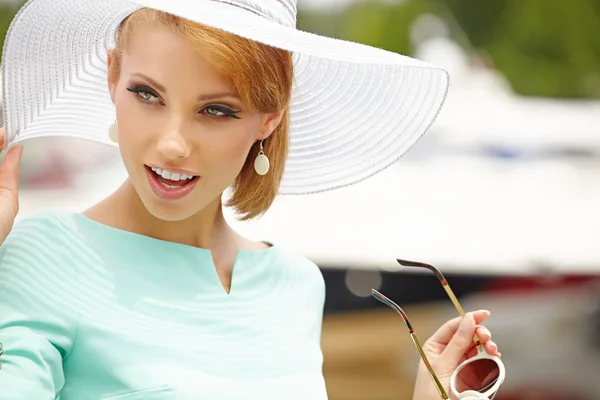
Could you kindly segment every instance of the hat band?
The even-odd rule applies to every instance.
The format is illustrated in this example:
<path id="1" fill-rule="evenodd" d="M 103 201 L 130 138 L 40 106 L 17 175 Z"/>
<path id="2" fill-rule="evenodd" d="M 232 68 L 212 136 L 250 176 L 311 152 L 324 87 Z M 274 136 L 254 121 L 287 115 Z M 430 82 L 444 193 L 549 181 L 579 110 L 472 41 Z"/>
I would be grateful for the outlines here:
<path id="1" fill-rule="evenodd" d="M 246 0 L 214 0 L 219 2 L 238 7 L 270 20 L 278 23 L 284 26 L 292 27 L 296 27 L 296 15 L 295 2 L 288 0 L 268 0 L 265 2 L 270 3 L 268 8 L 260 5 L 255 2 Z"/>

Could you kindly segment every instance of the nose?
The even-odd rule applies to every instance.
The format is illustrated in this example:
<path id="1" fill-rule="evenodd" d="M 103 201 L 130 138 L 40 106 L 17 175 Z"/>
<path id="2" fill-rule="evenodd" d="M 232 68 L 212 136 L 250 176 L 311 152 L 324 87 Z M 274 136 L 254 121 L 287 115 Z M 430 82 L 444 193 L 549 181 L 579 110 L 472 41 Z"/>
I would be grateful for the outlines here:
<path id="1" fill-rule="evenodd" d="M 157 145 L 157 150 L 165 157 L 170 160 L 181 158 L 187 158 L 190 154 L 189 146 L 184 137 L 180 129 L 170 129 L 167 133 L 161 136 Z"/>

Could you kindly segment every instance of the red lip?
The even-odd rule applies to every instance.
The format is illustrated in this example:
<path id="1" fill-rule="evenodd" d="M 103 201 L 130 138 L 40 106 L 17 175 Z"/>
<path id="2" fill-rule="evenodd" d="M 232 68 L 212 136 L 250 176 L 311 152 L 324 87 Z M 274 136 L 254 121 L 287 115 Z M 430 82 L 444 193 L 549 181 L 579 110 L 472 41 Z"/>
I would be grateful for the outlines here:
<path id="1" fill-rule="evenodd" d="M 174 187 L 168 187 L 164 185 L 157 174 L 152 171 L 150 167 L 145 166 L 146 175 L 150 186 L 157 197 L 166 200 L 177 200 L 183 198 L 191 192 L 201 178 L 199 176 L 195 176 L 190 182 L 182 186 Z M 182 172 L 191 175 L 190 173 Z"/>

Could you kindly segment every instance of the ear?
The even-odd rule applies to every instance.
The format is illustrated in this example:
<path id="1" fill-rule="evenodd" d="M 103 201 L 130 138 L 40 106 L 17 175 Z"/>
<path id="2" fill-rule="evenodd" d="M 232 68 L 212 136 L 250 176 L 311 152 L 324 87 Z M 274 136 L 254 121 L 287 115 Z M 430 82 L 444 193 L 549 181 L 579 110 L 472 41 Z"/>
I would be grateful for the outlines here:
<path id="1" fill-rule="evenodd" d="M 110 95 L 111 100 L 113 103 L 115 102 L 114 97 L 115 92 L 118 78 L 118 73 L 113 69 L 117 67 L 114 64 L 114 50 L 109 50 L 107 57 L 107 72 L 108 70 L 107 79 L 107 83 Z"/>
<path id="2" fill-rule="evenodd" d="M 261 126 L 257 135 L 256 140 L 262 140 L 268 138 L 275 130 L 280 124 L 285 113 L 285 109 L 272 113 L 267 113 L 263 114 L 261 121 Z"/>

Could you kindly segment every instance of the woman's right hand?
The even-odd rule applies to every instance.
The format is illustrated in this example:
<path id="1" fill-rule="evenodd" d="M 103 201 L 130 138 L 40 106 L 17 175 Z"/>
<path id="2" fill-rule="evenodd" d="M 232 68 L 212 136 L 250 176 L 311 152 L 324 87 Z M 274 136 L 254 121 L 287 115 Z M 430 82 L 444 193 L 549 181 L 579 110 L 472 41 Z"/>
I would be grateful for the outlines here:
<path id="1" fill-rule="evenodd" d="M 423 345 L 423 349 L 433 369 L 447 393 L 453 400 L 456 398 L 451 394 L 450 385 L 450 380 L 453 373 L 460 364 L 477 353 L 473 343 L 473 337 L 476 333 L 486 352 L 491 355 L 501 357 L 497 346 L 491 339 L 491 334 L 489 330 L 479 324 L 483 323 L 489 315 L 489 311 L 481 310 L 469 313 L 462 317 L 458 317 L 448 321 L 433 334 Z M 421 359 L 417 376 L 413 400 L 441 399 L 425 365 Z M 489 371 L 484 368 L 483 371 L 470 369 L 465 370 L 473 382 L 481 383 Z"/>
<path id="2" fill-rule="evenodd" d="M 10 232 L 19 209 L 18 197 L 19 166 L 22 153 L 22 145 L 16 145 L 10 149 L 2 162 L 0 166 L 0 244 L 2 244 Z M 4 150 L 4 128 L 0 128 L 0 148 Z"/>

